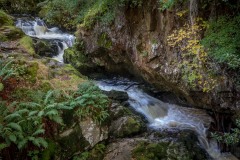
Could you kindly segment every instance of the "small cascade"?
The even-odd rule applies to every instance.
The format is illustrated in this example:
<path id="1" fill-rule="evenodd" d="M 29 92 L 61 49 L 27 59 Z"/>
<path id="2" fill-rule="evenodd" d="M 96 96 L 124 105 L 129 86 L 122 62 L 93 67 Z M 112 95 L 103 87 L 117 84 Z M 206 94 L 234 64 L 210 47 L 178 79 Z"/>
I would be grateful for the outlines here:
<path id="1" fill-rule="evenodd" d="M 57 56 L 53 57 L 54 59 L 60 62 L 63 62 L 63 58 L 64 50 L 68 48 L 68 46 L 65 42 L 61 42 L 61 45 L 58 45 L 58 52 L 59 54 Z"/>
<path id="2" fill-rule="evenodd" d="M 39 18 L 35 18 L 35 20 L 31 20 L 22 18 L 18 18 L 16 24 L 17 27 L 23 30 L 24 33 L 29 36 L 36 38 L 45 40 L 60 41 L 60 43 L 55 43 L 58 44 L 58 51 L 57 56 L 53 57 L 55 59 L 60 62 L 63 62 L 63 58 L 64 50 L 70 47 L 72 47 L 75 41 L 75 37 L 74 36 L 70 34 L 64 33 L 56 27 L 50 28 L 48 28 L 44 21 Z"/>
<path id="3" fill-rule="evenodd" d="M 229 158 L 233 155 L 221 154 L 221 153 L 216 142 L 212 140 L 209 141 L 207 137 L 207 132 L 211 122 L 212 122 L 212 118 L 203 110 L 191 108 L 182 107 L 177 105 L 166 103 L 163 102 L 145 93 L 134 84 L 131 88 L 127 87 L 136 82 L 132 82 L 127 79 L 121 78 L 120 79 L 110 80 L 102 80 L 96 82 L 100 89 L 107 91 L 114 90 L 127 92 L 129 97 L 129 102 L 130 106 L 134 108 L 138 112 L 145 116 L 149 123 L 149 127 L 156 129 L 168 129 L 173 128 L 194 130 L 198 136 L 199 142 L 203 148 L 207 151 L 212 158 L 216 160 L 234 160 L 234 158 Z"/>

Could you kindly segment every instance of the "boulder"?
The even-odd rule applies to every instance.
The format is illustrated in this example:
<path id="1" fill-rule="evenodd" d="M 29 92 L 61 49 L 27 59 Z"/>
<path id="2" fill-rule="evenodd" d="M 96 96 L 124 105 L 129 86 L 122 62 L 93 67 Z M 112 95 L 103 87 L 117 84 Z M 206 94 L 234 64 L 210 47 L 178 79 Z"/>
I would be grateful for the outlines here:
<path id="1" fill-rule="evenodd" d="M 41 56 L 51 57 L 56 56 L 57 56 L 59 51 L 58 51 L 62 44 L 59 40 L 50 41 L 48 40 L 39 39 L 35 38 L 34 41 L 34 46 L 36 53 L 37 54 Z"/>
<path id="2" fill-rule="evenodd" d="M 104 91 L 105 94 L 111 99 L 115 101 L 117 101 L 121 103 L 127 101 L 129 97 L 128 96 L 127 92 L 112 90 L 110 91 Z"/>

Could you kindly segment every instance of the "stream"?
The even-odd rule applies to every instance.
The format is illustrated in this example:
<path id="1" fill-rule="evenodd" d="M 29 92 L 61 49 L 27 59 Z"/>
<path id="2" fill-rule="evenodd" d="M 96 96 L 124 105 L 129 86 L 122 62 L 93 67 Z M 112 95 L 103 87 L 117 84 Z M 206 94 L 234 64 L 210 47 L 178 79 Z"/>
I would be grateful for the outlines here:
<path id="1" fill-rule="evenodd" d="M 216 142 L 212 140 L 208 140 L 207 135 L 208 129 L 213 119 L 203 110 L 196 109 L 183 107 L 176 105 L 163 102 L 149 95 L 142 90 L 140 88 L 138 85 L 131 85 L 137 83 L 126 78 L 118 77 L 120 78 L 107 79 L 103 79 L 95 82 L 101 89 L 107 91 L 114 90 L 127 92 L 129 99 L 129 103 L 132 108 L 141 114 L 147 119 L 149 127 L 155 129 L 166 129 L 171 128 L 186 129 L 190 129 L 195 131 L 198 136 L 199 142 L 203 148 L 207 151 L 212 158 L 216 160 L 232 160 L 236 159 L 230 154 L 221 154 L 219 150 Z M 22 29 L 26 35 L 39 39 L 57 41 L 58 49 L 58 55 L 52 58 L 62 63 L 63 63 L 63 58 L 64 50 L 68 48 L 73 46 L 75 39 L 73 35 L 67 33 L 63 33 L 58 27 L 48 28 L 42 20 L 38 18 L 31 20 L 22 18 L 18 18 L 16 22 L 16 26 Z"/>

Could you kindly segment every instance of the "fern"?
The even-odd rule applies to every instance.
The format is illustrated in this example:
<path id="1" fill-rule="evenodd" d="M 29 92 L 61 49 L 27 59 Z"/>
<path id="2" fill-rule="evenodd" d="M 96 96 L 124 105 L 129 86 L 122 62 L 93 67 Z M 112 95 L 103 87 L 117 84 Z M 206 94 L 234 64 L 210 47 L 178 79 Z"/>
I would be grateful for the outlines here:
<path id="1" fill-rule="evenodd" d="M 13 61 L 10 61 L 5 64 L 1 59 L 0 62 L 0 78 L 1 76 L 3 81 L 12 76 L 15 75 L 15 72 L 11 67 Z"/>

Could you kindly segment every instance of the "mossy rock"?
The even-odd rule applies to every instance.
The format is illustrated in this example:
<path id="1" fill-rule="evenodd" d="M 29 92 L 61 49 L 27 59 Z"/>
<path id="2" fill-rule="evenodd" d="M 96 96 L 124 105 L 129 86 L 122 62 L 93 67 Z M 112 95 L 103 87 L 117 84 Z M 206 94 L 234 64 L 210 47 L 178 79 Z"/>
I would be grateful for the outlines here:
<path id="1" fill-rule="evenodd" d="M 71 48 L 69 48 L 64 51 L 64 56 L 63 54 L 64 61 L 65 63 L 69 63 L 71 64 L 78 70 L 82 73 L 89 73 L 89 71 L 92 71 L 93 65 L 92 67 L 90 62 L 89 64 L 89 62 L 81 47 L 75 45 Z"/>
<path id="2" fill-rule="evenodd" d="M 28 36 L 23 36 L 25 37 L 21 38 L 19 42 L 20 46 L 24 48 L 26 52 L 30 54 L 30 55 L 34 55 L 35 53 L 33 42 L 32 38 Z"/>
<path id="3" fill-rule="evenodd" d="M 36 54 L 40 55 L 41 56 L 51 57 L 59 55 L 58 54 L 58 45 L 57 43 L 59 42 L 53 42 L 46 40 L 38 39 L 34 39 L 34 47 Z"/>
<path id="4" fill-rule="evenodd" d="M 4 26 L 0 28 L 0 39 L 4 41 L 11 40 L 15 40 L 20 38 L 23 37 L 24 34 L 22 30 L 14 26 Z"/>
<path id="5" fill-rule="evenodd" d="M 113 122 L 112 123 L 110 127 L 110 133 L 115 137 L 127 137 L 135 135 L 145 130 L 145 126 L 144 124 L 139 117 L 129 116 L 125 116 L 127 117 L 122 117 L 118 119 Z"/>
<path id="6" fill-rule="evenodd" d="M 90 145 L 89 144 L 81 134 L 82 132 L 79 126 L 77 125 L 74 126 L 76 127 L 70 128 L 61 134 L 60 135 L 57 141 L 59 145 L 58 146 L 58 150 L 57 155 L 59 158 L 60 159 L 69 159 L 76 153 L 80 152 L 80 153 L 84 151 L 86 146 Z"/>
<path id="7" fill-rule="evenodd" d="M 4 12 L 5 11 L 0 10 L 0 27 L 5 25 L 10 26 L 14 24 L 12 17 Z"/>
<path id="8" fill-rule="evenodd" d="M 144 142 L 140 142 L 132 152 L 132 155 L 133 159 L 138 160 L 160 160 L 164 159 L 173 160 L 197 160 L 205 160 L 208 158 L 204 157 L 195 157 L 191 152 L 191 150 L 187 150 L 183 144 L 175 142 L 162 142 L 156 143 Z"/>
<path id="9" fill-rule="evenodd" d="M 74 159 L 85 160 L 102 160 L 104 159 L 104 155 L 106 148 L 106 146 L 105 145 L 100 143 L 101 144 L 97 144 L 92 150 L 88 151 L 86 151 L 82 153 L 79 155 L 74 156 Z"/>

